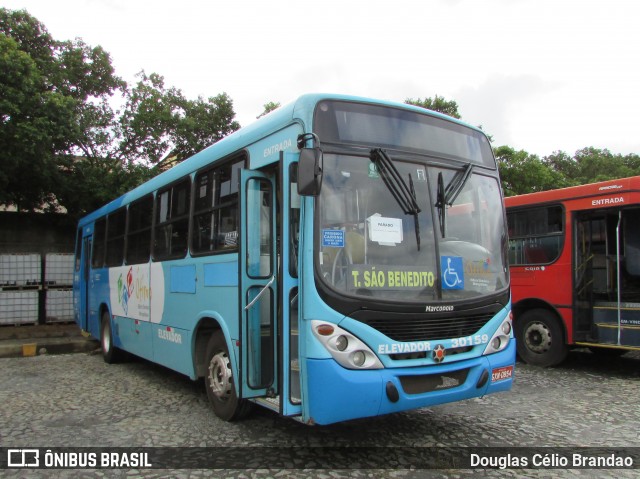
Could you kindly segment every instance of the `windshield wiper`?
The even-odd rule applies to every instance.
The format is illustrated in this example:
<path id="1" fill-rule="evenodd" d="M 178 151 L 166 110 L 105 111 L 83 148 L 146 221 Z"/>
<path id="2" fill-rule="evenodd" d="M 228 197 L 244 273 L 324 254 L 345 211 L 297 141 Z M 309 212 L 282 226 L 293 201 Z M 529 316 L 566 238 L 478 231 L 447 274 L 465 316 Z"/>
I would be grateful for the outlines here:
<path id="1" fill-rule="evenodd" d="M 442 172 L 438 174 L 437 194 L 436 207 L 438 208 L 439 224 L 443 239 L 446 235 L 446 206 L 452 206 L 468 180 L 472 172 L 474 164 L 468 163 L 463 170 L 457 172 L 445 189 Z"/>
<path id="2" fill-rule="evenodd" d="M 445 191 L 442 171 L 438 173 L 437 190 L 437 198 L 435 206 L 438 208 L 438 215 L 440 230 L 443 239 L 446 235 L 446 212 Z"/>
<path id="3" fill-rule="evenodd" d="M 473 169 L 474 164 L 468 163 L 462 171 L 458 171 L 454 176 L 447 186 L 444 192 L 444 200 L 446 205 L 451 206 L 465 185 Z"/>
<path id="4" fill-rule="evenodd" d="M 412 178 L 410 174 L 408 175 L 409 181 L 409 186 L 404 180 L 394 164 L 393 161 L 383 149 L 379 148 L 371 149 L 370 156 L 371 161 L 375 164 L 380 175 L 388 189 L 401 208 L 404 214 L 409 214 L 414 216 L 417 247 L 420 251 L 420 238 L 419 221 L 418 214 L 422 211 L 418 205 L 414 186 Z"/>

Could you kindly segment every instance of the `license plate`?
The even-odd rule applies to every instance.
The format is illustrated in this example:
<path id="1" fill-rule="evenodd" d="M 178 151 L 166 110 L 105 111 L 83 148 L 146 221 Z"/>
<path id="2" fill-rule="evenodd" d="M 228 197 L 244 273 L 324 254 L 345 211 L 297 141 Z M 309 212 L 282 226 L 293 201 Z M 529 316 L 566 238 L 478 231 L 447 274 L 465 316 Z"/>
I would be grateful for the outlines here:
<path id="1" fill-rule="evenodd" d="M 492 377 L 491 381 L 494 382 L 500 381 L 512 378 L 513 374 L 513 366 L 504 367 L 493 369 L 492 373 Z"/>

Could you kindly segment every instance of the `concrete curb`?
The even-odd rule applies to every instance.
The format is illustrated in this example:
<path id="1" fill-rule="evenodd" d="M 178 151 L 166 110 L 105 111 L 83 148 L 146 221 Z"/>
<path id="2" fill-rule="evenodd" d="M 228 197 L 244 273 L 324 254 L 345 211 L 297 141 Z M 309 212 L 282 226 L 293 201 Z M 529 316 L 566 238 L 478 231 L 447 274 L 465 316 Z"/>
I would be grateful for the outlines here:
<path id="1" fill-rule="evenodd" d="M 21 340 L 8 340 L 0 341 L 0 358 L 25 357 L 47 354 L 65 354 L 87 352 L 91 352 L 99 349 L 99 342 L 91 339 L 80 337 L 64 337 L 62 338 L 36 338 Z"/>
<path id="2" fill-rule="evenodd" d="M 58 324 L 38 325 L 8 326 L 0 328 L 0 358 L 21 357 L 30 357 L 45 354 L 66 354 L 96 351 L 99 347 L 99 342 L 93 339 L 86 333 L 81 331 L 77 324 Z"/>

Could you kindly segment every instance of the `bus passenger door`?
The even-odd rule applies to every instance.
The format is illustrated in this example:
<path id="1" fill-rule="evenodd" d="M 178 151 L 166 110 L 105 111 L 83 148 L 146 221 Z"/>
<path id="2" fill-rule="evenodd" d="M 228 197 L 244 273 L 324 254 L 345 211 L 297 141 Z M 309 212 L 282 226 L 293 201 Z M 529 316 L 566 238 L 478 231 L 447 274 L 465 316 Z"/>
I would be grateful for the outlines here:
<path id="1" fill-rule="evenodd" d="M 279 261 L 279 283 L 280 301 L 278 328 L 279 347 L 280 413 L 287 416 L 301 415 L 301 383 L 299 355 L 299 344 L 298 311 L 299 306 L 298 291 L 298 250 L 301 213 L 300 204 L 300 198 L 297 192 L 297 162 L 299 155 L 294 153 L 281 153 L 280 168 L 280 194 L 279 249 L 278 253 Z"/>
<path id="2" fill-rule="evenodd" d="M 78 286 L 78 291 L 79 297 L 75 299 L 78 301 L 79 326 L 83 331 L 88 331 L 89 325 L 88 319 L 89 311 L 88 307 L 89 295 L 88 297 L 89 289 L 90 261 L 92 242 L 92 235 L 82 237 L 81 247 L 80 266 L 80 276 Z"/>
<path id="3" fill-rule="evenodd" d="M 600 222 L 595 220 L 587 213 L 577 213 L 573 215 L 574 233 L 573 253 L 574 291 L 574 316 L 573 321 L 574 337 L 568 340 L 583 341 L 594 341 L 595 333 L 593 325 L 593 285 L 594 281 L 593 274 L 593 266 L 594 253 L 593 240 L 594 232 L 599 230 Z"/>
<path id="4" fill-rule="evenodd" d="M 240 283 L 240 392 L 242 398 L 253 398 L 262 397 L 275 398 L 278 388 L 276 373 L 277 356 L 276 351 L 276 325 L 278 296 L 277 292 L 276 215 L 275 177 L 255 171 L 241 170 L 241 194 Z"/>

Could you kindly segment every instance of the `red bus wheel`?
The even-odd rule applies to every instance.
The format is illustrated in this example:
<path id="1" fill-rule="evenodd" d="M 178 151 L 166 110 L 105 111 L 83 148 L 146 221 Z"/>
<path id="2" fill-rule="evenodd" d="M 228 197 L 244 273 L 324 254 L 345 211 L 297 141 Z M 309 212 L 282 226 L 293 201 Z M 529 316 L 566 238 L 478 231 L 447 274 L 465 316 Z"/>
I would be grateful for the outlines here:
<path id="1" fill-rule="evenodd" d="M 556 316 L 544 309 L 533 309 L 526 312 L 516 319 L 514 327 L 516 338 L 517 352 L 521 359 L 527 363 L 538 366 L 545 367 L 557 365 L 565 359 L 568 353 L 568 348 L 565 342 L 563 331 Z"/>

